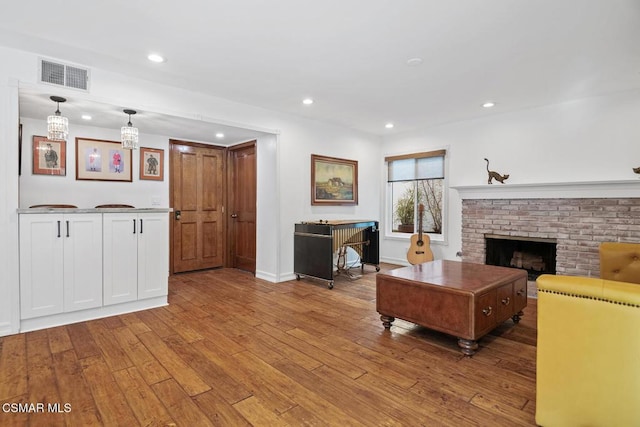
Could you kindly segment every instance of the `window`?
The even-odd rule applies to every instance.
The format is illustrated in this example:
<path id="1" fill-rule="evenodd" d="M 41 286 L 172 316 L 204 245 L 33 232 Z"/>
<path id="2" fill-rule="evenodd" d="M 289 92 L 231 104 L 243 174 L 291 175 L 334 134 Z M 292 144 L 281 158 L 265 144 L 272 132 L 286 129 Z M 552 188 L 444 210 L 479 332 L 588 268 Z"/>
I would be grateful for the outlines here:
<path id="1" fill-rule="evenodd" d="M 388 181 L 387 196 L 389 213 L 387 222 L 390 230 L 395 233 L 410 233 L 416 233 L 421 219 L 424 233 L 442 234 L 443 226 L 444 186 L 445 171 L 444 170 L 446 149 L 435 151 L 399 156 L 393 156 L 385 158 L 388 169 L 387 181 Z M 422 218 L 418 218 L 421 204 L 423 208 Z"/>

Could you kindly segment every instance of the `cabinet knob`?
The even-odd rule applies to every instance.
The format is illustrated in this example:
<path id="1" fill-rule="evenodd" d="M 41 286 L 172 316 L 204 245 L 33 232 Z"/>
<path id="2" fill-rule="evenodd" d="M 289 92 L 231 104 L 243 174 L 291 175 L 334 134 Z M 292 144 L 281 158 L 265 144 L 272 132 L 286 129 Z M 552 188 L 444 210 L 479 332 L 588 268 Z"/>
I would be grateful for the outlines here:
<path id="1" fill-rule="evenodd" d="M 482 311 L 483 314 L 488 317 L 489 316 L 492 314 L 492 310 L 493 310 L 491 306 L 485 307 Z"/>
<path id="2" fill-rule="evenodd" d="M 519 289 L 521 290 L 518 290 L 516 294 L 518 295 L 516 296 L 523 296 L 525 294 L 525 290 L 523 289 Z"/>
<path id="3" fill-rule="evenodd" d="M 507 297 L 501 300 L 502 304 L 506 306 L 509 305 L 510 301 L 510 297 Z"/>

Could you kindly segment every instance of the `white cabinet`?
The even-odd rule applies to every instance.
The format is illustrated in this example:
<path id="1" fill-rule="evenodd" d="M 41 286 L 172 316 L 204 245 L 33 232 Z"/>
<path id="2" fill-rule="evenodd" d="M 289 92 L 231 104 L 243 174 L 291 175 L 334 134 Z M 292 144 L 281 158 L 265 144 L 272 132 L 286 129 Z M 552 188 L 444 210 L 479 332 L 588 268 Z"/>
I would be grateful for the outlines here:
<path id="1" fill-rule="evenodd" d="M 168 289 L 168 273 L 169 269 L 168 260 L 168 213 L 105 213 L 103 218 L 104 224 L 104 261 L 103 266 L 104 304 L 108 305 L 167 295 Z"/>
<path id="2" fill-rule="evenodd" d="M 98 213 L 83 214 L 33 214 L 20 216 L 20 283 L 21 319 L 27 319 L 102 306 L 102 215 Z"/>

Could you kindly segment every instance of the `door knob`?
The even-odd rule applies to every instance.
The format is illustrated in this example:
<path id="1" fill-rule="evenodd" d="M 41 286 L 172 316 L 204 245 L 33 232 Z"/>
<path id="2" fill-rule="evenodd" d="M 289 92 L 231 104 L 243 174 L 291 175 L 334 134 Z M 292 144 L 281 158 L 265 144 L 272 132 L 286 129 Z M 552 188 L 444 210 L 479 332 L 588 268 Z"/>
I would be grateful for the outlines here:
<path id="1" fill-rule="evenodd" d="M 231 218 L 237 218 L 238 216 L 238 215 L 234 213 L 235 214 L 231 214 Z"/>
<path id="2" fill-rule="evenodd" d="M 175 218 L 176 220 L 180 220 L 181 216 L 181 212 L 180 210 L 176 210 L 175 213 Z"/>

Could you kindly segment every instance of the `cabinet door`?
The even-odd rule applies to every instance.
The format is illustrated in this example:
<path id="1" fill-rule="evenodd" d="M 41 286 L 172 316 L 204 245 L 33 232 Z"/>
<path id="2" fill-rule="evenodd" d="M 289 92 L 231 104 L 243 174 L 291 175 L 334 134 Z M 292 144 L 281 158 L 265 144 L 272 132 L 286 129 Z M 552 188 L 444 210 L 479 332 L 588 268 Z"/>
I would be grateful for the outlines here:
<path id="1" fill-rule="evenodd" d="M 136 214 L 128 213 L 104 213 L 103 218 L 103 248 L 104 252 L 103 261 L 103 267 L 104 305 L 116 304 L 136 300 L 138 297 L 137 293 L 138 267 L 138 252 L 137 245 L 139 229 Z"/>
<path id="2" fill-rule="evenodd" d="M 63 226 L 64 256 L 64 311 L 66 312 L 98 307 L 102 306 L 103 294 L 102 255 L 103 250 L 102 237 L 102 213 L 81 213 L 79 214 L 65 214 Z"/>
<path id="3" fill-rule="evenodd" d="M 63 240 L 62 236 L 63 216 L 54 214 L 25 214 L 19 216 L 20 232 L 20 298 L 21 318 L 26 319 L 60 313 L 63 311 Z"/>
<path id="4" fill-rule="evenodd" d="M 168 291 L 169 257 L 168 249 L 169 249 L 168 229 L 169 225 L 167 213 L 140 213 L 138 217 L 139 230 L 138 241 L 138 298 L 141 299 L 167 295 Z"/>

